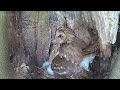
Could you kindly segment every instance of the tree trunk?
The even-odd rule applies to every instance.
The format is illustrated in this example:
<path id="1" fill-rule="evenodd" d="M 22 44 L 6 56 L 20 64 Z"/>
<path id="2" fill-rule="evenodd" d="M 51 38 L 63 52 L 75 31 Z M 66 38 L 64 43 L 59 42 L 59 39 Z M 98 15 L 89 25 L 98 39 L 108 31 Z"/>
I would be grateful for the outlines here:
<path id="1" fill-rule="evenodd" d="M 12 79 L 13 77 L 13 73 L 9 60 L 8 47 L 7 44 L 8 46 L 7 40 L 7 36 L 6 31 L 7 27 L 6 29 L 7 23 L 6 25 L 7 21 L 6 20 L 7 16 L 6 12 L 2 12 L 1 10 L 0 15 L 0 23 L 1 21 L 0 26 L 0 79 Z"/>
<path id="2" fill-rule="evenodd" d="M 36 60 L 32 58 L 36 58 L 37 60 L 37 62 L 40 66 L 41 64 L 43 59 L 44 60 L 48 55 L 49 51 L 46 50 L 49 48 L 50 44 L 49 40 L 50 38 L 49 32 L 48 21 L 48 13 L 44 11 L 42 12 L 36 12 L 38 11 L 31 12 L 25 11 L 27 12 L 22 11 L 24 12 L 21 12 L 21 29 L 22 33 L 23 47 L 26 52 L 24 53 L 26 54 L 30 57 L 29 58 L 33 59 L 34 62 Z"/>
<path id="3" fill-rule="evenodd" d="M 42 63 L 48 58 L 49 54 L 50 38 L 50 34 L 48 24 L 48 12 L 44 11 L 43 12 L 33 11 L 24 11 L 18 12 L 20 11 L 17 11 L 13 12 L 9 12 L 11 20 L 8 22 L 13 24 L 8 26 L 12 28 L 8 31 L 9 33 L 9 46 L 11 58 L 12 62 L 13 61 L 16 73 L 16 78 L 35 78 L 38 71 L 39 70 L 35 70 L 36 67 L 41 67 Z M 28 70 L 33 73 L 31 74 L 29 74 L 28 71 Z M 23 69 L 22 66 L 25 66 Z M 34 75 L 32 74 L 35 73 Z"/>
<path id="4" fill-rule="evenodd" d="M 9 43 L 9 49 L 11 60 L 13 60 L 15 64 L 16 63 L 20 63 L 15 66 L 16 68 L 16 72 L 20 74 L 17 78 L 34 78 L 45 77 L 44 72 L 40 72 L 43 62 L 48 60 L 49 59 L 50 45 L 53 40 L 54 39 L 56 30 L 61 27 L 64 27 L 65 23 L 67 23 L 68 27 L 72 29 L 75 33 L 78 38 L 81 38 L 82 34 L 88 32 L 85 30 L 91 29 L 98 33 L 100 46 L 100 54 L 97 61 L 94 66 L 95 69 L 92 72 L 92 76 L 87 75 L 89 76 L 86 77 L 98 78 L 102 78 L 103 74 L 107 72 L 110 64 L 111 50 L 111 44 L 114 44 L 116 41 L 117 32 L 118 28 L 118 20 L 119 12 L 115 11 L 64 11 L 66 12 L 60 11 L 48 11 L 50 12 L 44 11 L 39 11 L 41 12 L 35 11 L 23 11 L 19 12 L 15 11 L 17 12 L 10 12 L 8 16 L 12 18 L 11 19 L 8 26 L 11 27 L 8 31 Z M 27 70 L 29 71 L 24 70 L 20 71 L 22 69 L 20 69 L 23 64 L 23 62 Z M 90 41 L 87 39 L 85 39 L 85 41 L 88 45 Z M 32 73 L 31 76 L 28 77 L 28 71 Z M 35 76 L 35 75 L 39 73 L 41 75 Z M 37 69 L 39 70 L 35 70 L 35 67 L 39 68 Z M 85 37 L 87 38 L 87 34 Z M 108 61 L 103 61 L 106 60 Z"/>

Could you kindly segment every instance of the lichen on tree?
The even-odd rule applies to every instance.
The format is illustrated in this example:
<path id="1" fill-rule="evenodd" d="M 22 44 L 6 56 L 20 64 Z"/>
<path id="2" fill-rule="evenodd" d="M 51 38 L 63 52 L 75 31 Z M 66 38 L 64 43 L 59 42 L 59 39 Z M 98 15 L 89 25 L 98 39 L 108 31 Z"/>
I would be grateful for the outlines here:
<path id="1" fill-rule="evenodd" d="M 7 31 L 6 24 L 7 13 L 3 11 L 0 11 L 0 23 L 1 21 L 0 26 L 0 79 L 9 79 L 13 78 L 13 72 L 9 59 L 8 48 L 7 44 L 8 46 L 7 39 L 7 34 L 6 29 Z"/>

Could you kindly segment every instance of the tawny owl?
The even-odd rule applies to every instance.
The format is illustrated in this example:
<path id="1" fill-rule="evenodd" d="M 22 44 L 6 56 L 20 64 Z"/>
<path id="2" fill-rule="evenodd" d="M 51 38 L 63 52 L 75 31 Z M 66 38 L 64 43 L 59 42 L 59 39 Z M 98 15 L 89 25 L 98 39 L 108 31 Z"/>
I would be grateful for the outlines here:
<path id="1" fill-rule="evenodd" d="M 92 51 L 87 49 L 89 48 L 90 50 L 90 48 L 95 46 L 96 48 L 96 44 L 92 44 L 94 45 L 88 47 L 88 46 L 84 40 L 77 37 L 76 36 L 74 32 L 74 31 L 69 28 L 62 27 L 60 28 L 56 31 L 55 38 L 52 42 L 53 44 L 52 49 L 50 55 L 49 62 L 43 64 L 44 67 L 47 66 L 47 70 L 50 75 L 54 75 L 54 71 L 55 72 L 63 74 L 67 74 L 67 72 L 75 72 L 82 68 L 88 71 L 89 71 L 89 62 L 90 64 L 93 60 L 95 56 L 94 49 L 91 54 L 90 51 Z M 60 72 L 58 72 L 60 68 L 65 68 L 60 70 L 62 71 Z M 59 69 L 56 69 L 57 68 Z"/>

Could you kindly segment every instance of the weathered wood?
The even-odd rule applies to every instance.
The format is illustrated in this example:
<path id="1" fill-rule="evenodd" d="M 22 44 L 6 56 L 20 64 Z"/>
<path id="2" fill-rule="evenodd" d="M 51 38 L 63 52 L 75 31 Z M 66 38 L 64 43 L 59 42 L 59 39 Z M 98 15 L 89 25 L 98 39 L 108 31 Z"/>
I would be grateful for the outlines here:
<path id="1" fill-rule="evenodd" d="M 10 55 L 11 58 L 19 49 L 20 47 L 20 33 L 18 29 L 19 17 L 19 11 L 14 12 L 16 11 L 8 11 L 7 14 L 7 29 L 8 43 L 8 47 Z"/>
<path id="2" fill-rule="evenodd" d="M 35 67 L 36 65 L 41 66 L 44 60 L 46 60 L 46 57 L 47 59 L 49 54 L 50 40 L 50 34 L 48 24 L 48 12 L 46 11 L 12 11 L 13 12 L 8 12 L 8 33 L 7 31 L 8 37 L 8 42 L 9 48 L 10 58 L 13 64 L 14 68 L 16 72 L 16 77 L 14 78 L 28 78 L 29 76 L 26 70 L 22 68 L 21 70 L 21 68 L 24 64 L 25 68 L 29 68 L 30 70 L 34 69 L 31 67 Z M 26 76 L 25 74 L 26 72 Z"/>
<path id="3" fill-rule="evenodd" d="M 8 54 L 9 56 L 8 52 L 8 48 L 7 44 L 8 46 L 7 39 L 7 33 L 6 35 L 7 31 L 6 33 L 7 27 L 6 29 L 7 23 L 6 25 L 7 21 L 6 18 L 7 20 L 7 13 L 3 11 L 1 11 L 0 14 L 0 79 L 9 79 L 13 78 L 13 71 L 12 71 L 9 59 L 9 58 Z"/>
<path id="4" fill-rule="evenodd" d="M 21 23 L 22 35 L 24 49 L 26 53 L 27 54 L 31 57 L 37 58 L 37 60 L 39 63 L 40 64 L 41 60 L 44 60 L 45 56 L 46 58 L 49 52 L 47 49 L 48 49 L 50 44 L 49 43 L 49 38 L 50 34 L 49 36 L 48 21 L 48 13 L 44 11 L 43 12 L 33 11 L 35 12 L 31 11 L 25 11 L 21 12 Z"/>
<path id="5" fill-rule="evenodd" d="M 118 29 L 119 13 L 119 11 L 96 11 L 98 12 L 93 11 L 91 12 L 92 16 L 92 20 L 95 22 L 95 26 L 98 31 L 99 36 L 101 40 L 101 51 L 103 51 L 103 53 L 105 56 L 106 57 L 110 57 L 111 55 L 111 49 L 110 44 L 114 44 L 116 42 L 116 38 Z"/>

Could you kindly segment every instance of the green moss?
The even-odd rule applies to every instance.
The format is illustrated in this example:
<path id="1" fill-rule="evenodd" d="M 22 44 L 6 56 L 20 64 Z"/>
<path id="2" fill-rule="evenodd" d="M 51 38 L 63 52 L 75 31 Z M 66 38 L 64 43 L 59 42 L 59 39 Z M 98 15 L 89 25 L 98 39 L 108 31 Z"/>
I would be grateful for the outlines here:
<path id="1" fill-rule="evenodd" d="M 41 11 L 43 12 L 39 12 L 39 19 L 40 27 L 40 31 L 41 35 L 40 33 L 41 41 L 41 43 L 45 43 L 44 42 L 44 41 L 48 34 L 47 34 L 49 30 L 48 26 L 49 22 L 48 19 L 49 21 L 48 16 L 48 11 Z M 42 45 L 43 45 L 44 44 L 42 44 Z"/>
<path id="2" fill-rule="evenodd" d="M 65 13 L 62 11 L 58 11 L 56 12 L 58 16 L 59 19 L 60 17 L 60 22 L 62 22 L 63 23 L 65 19 L 64 20 Z"/>
<path id="3" fill-rule="evenodd" d="M 6 21 L 5 23 L 6 18 L 6 14 L 5 11 L 0 11 L 0 79 L 2 79 L 11 78 L 12 74 L 11 76 L 11 70 L 9 66 L 8 59 L 7 45 L 6 40 L 6 29 L 5 25 Z"/>

